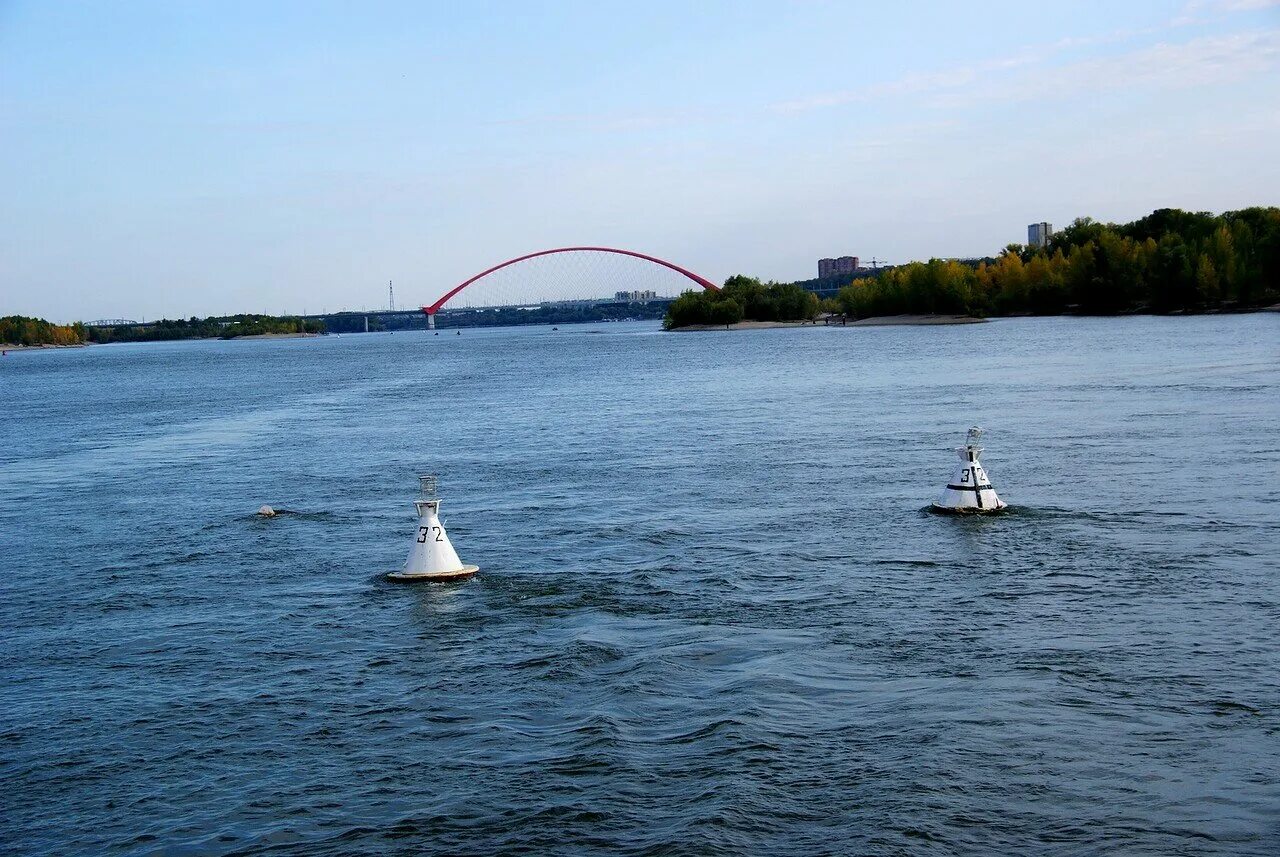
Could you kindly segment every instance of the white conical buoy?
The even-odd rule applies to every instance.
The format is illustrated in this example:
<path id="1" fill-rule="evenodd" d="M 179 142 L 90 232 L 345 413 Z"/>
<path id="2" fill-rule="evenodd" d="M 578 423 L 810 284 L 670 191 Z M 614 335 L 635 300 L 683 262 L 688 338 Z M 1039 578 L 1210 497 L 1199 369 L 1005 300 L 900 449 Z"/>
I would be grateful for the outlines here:
<path id="1" fill-rule="evenodd" d="M 438 516 L 441 500 L 436 496 L 436 478 L 433 474 L 420 477 L 423 498 L 413 501 L 419 518 L 414 540 L 403 570 L 387 574 L 388 578 L 397 581 L 454 580 L 472 576 L 479 570 L 477 566 L 463 564 L 451 544 Z"/>
<path id="2" fill-rule="evenodd" d="M 965 446 L 955 448 L 960 461 L 949 482 L 933 505 L 934 511 L 968 514 L 980 514 L 997 512 L 1006 508 L 1006 504 L 996 494 L 979 459 L 982 449 L 977 443 L 984 430 L 976 426 L 968 430 Z"/>

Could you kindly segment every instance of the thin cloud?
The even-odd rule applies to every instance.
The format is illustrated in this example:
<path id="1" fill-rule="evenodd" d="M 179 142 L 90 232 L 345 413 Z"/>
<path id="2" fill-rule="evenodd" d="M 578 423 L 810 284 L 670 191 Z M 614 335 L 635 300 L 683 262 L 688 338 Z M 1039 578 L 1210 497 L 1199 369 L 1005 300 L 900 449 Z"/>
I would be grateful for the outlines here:
<path id="1" fill-rule="evenodd" d="M 1120 88 L 1151 87 L 1181 88 L 1242 80 L 1280 67 L 1280 29 L 1264 31 L 1202 37 L 1179 43 L 1165 42 L 1112 56 L 1054 65 L 1045 65 L 1045 58 L 1082 44 L 1127 38 L 1135 33 L 1113 35 L 1090 40 L 1064 39 L 1045 50 L 1029 49 L 1018 54 L 978 65 L 904 77 L 894 81 L 872 84 L 856 89 L 795 99 L 770 105 L 774 112 L 791 113 L 917 95 L 929 106 L 954 108 L 996 99 L 1016 101 L 1030 100 L 1051 94 L 1055 97 Z M 1004 73 L 1032 64 L 1043 65 L 1032 77 Z M 1280 0 L 1266 0 L 1280 6 Z"/>
<path id="2" fill-rule="evenodd" d="M 1089 60 L 1042 70 L 1035 81 L 1018 81 L 971 94 L 973 100 L 991 98 L 1029 100 L 1049 94 L 1059 98 L 1078 94 L 1140 88 L 1164 88 L 1179 89 L 1233 82 L 1269 72 L 1280 66 L 1280 29 L 1267 31 L 1203 37 L 1180 43 L 1163 43 L 1117 56 Z"/>
<path id="3" fill-rule="evenodd" d="M 603 132 L 621 132 L 640 131 L 728 119 L 737 114 L 728 111 L 708 108 L 686 108 L 667 111 L 639 112 L 634 113 L 620 112 L 544 114 L 490 120 L 484 124 L 492 126 L 568 126 Z"/>
<path id="4" fill-rule="evenodd" d="M 1273 7 L 1280 6 L 1280 0 L 1222 0 L 1217 5 L 1225 11 L 1232 12 L 1255 11 Z"/>
<path id="5" fill-rule="evenodd" d="M 992 75 L 1044 63 L 1048 58 L 1073 50 L 1127 41 L 1156 31 L 1148 28 L 1139 30 L 1120 30 L 1088 37 L 1065 37 L 1049 44 L 1028 46 L 1013 54 L 974 64 L 929 73 L 913 74 L 893 81 L 881 82 L 847 90 L 801 97 L 769 105 L 773 112 L 794 113 L 855 103 L 863 103 L 879 99 L 942 92 L 964 88 Z"/>
<path id="6" fill-rule="evenodd" d="M 1183 27 L 1198 24 L 1203 24 L 1230 14 L 1258 11 L 1269 8 L 1280 6 L 1280 0 L 1189 0 L 1176 17 L 1171 20 L 1170 26 Z"/>

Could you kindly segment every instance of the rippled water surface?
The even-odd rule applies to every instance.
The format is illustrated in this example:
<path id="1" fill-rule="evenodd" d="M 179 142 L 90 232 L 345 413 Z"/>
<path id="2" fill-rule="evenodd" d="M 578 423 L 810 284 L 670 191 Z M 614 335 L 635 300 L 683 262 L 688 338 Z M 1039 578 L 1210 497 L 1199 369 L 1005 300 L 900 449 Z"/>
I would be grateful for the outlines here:
<path id="1" fill-rule="evenodd" d="M 1280 315 L 1234 317 L 1004 320 L 983 325 L 669 334 L 638 324 L 289 340 L 132 345 L 9 355 L 0 365 L 0 848 L 30 854 L 494 854 L 499 853 L 1280 854 Z M 444 518 L 459 554 L 483 573 L 462 584 L 402 586 L 382 580 L 408 553 L 417 472 L 441 472 Z M 949 475 L 955 446 L 972 422 L 987 426 L 985 465 L 1011 512 L 997 519 L 957 520 L 922 512 Z M 252 514 L 263 503 L 292 511 L 269 521 Z"/>

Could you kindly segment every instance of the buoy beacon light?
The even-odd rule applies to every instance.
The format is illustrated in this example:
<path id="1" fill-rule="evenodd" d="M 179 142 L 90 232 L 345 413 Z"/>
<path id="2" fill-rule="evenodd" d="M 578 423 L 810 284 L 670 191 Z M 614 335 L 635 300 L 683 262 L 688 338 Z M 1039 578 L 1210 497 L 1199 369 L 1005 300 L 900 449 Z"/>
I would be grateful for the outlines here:
<path id="1" fill-rule="evenodd" d="M 984 430 L 975 426 L 968 430 L 965 446 L 955 448 L 960 460 L 949 481 L 933 505 L 935 511 L 963 514 L 987 514 L 1003 510 L 1008 505 L 1000 499 L 991 484 L 979 458 L 983 448 L 977 444 Z"/>
<path id="2" fill-rule="evenodd" d="M 480 570 L 474 565 L 464 565 L 451 544 L 443 526 L 438 518 L 440 503 L 436 490 L 437 477 L 433 474 L 420 476 L 422 497 L 414 502 L 418 520 L 413 543 L 403 570 L 387 574 L 389 579 L 399 581 L 447 581 L 471 577 Z"/>

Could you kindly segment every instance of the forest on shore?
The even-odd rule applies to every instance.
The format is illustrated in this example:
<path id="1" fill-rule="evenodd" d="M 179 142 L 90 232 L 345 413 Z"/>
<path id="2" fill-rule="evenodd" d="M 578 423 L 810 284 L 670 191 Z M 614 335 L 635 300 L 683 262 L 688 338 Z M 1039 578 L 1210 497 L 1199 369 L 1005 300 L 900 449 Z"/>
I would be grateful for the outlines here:
<path id="1" fill-rule="evenodd" d="M 1280 302 L 1280 207 L 1255 207 L 1218 215 L 1164 208 L 1128 224 L 1103 224 L 1084 217 L 1053 235 L 1045 248 L 1009 245 L 999 257 L 974 262 L 936 259 L 890 268 L 876 277 L 847 285 L 839 293 L 832 308 L 858 318 L 899 314 L 1040 315 L 1069 313 L 1107 315 L 1131 312 L 1169 313 L 1251 308 Z"/>
<path id="2" fill-rule="evenodd" d="M 1082 217 L 1053 235 L 1045 248 L 1011 244 L 999 256 L 973 260 L 934 259 L 884 269 L 872 276 L 863 275 L 842 287 L 836 297 L 821 301 L 797 284 L 764 283 L 744 276 L 730 277 L 721 291 L 687 292 L 672 304 L 663 324 L 669 329 L 698 324 L 731 324 L 737 321 L 792 321 L 813 318 L 821 311 L 859 318 L 908 314 L 951 314 L 976 316 L 1077 314 L 1108 315 L 1137 312 L 1163 313 L 1244 310 L 1280 302 L 1280 207 L 1255 207 L 1220 214 L 1163 209 L 1128 224 L 1110 224 Z"/>
<path id="3" fill-rule="evenodd" d="M 87 328 L 80 322 L 69 325 L 56 325 L 44 319 L 14 315 L 0 318 L 0 344 L 15 346 L 39 346 L 46 345 L 61 346 L 80 345 L 86 342 Z"/>
<path id="4" fill-rule="evenodd" d="M 980 259 L 932 259 L 854 275 L 833 298 L 822 300 L 807 286 L 834 287 L 829 280 L 779 284 L 741 275 L 730 277 L 720 290 L 686 291 L 668 306 L 663 323 L 669 329 L 698 325 L 731 325 L 740 321 L 781 322 L 810 320 L 825 312 L 857 318 L 897 315 L 953 314 L 974 316 L 1207 312 L 1245 310 L 1280 303 L 1280 206 L 1247 208 L 1218 214 L 1164 208 L 1131 223 L 1112 224 L 1081 217 L 1052 236 L 1044 248 L 1010 244 L 997 256 Z M 57 325 L 42 319 L 14 315 L 0 318 L 0 344 L 28 346 L 218 338 L 327 332 L 325 321 L 283 316 L 241 314 L 232 316 L 167 320 L 143 324 L 88 328 L 85 324 Z M 655 306 L 517 309 L 437 317 L 440 327 L 590 321 L 652 316 L 660 310 Z M 364 313 L 349 313 L 335 329 L 363 329 Z M 373 330 L 384 324 L 371 319 Z"/>
<path id="5" fill-rule="evenodd" d="M 323 321 L 253 314 L 242 314 L 232 316 L 168 320 L 164 319 L 146 324 L 88 328 L 89 341 L 96 343 L 162 341 L 207 338 L 231 339 L 244 336 L 275 334 L 324 333 L 326 328 Z"/>
<path id="6" fill-rule="evenodd" d="M 685 292 L 672 302 L 664 319 L 664 328 L 669 329 L 701 324 L 728 325 L 745 320 L 758 321 L 795 321 L 813 318 L 819 313 L 820 305 L 816 295 L 794 283 L 764 283 L 757 279 L 741 275 L 737 275 L 729 278 L 721 289 Z"/>

